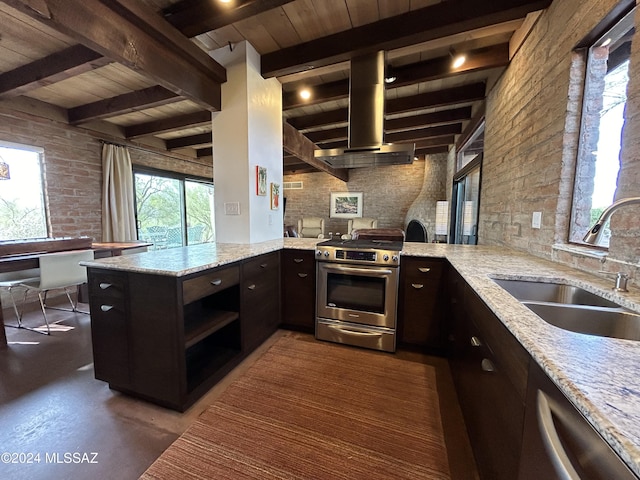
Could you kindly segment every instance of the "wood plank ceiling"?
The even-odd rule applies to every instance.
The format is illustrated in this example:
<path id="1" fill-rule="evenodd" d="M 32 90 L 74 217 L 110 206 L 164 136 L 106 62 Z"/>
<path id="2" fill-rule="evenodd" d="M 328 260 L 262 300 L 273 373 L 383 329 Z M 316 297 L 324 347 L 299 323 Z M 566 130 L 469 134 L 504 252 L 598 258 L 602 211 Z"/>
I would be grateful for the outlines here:
<path id="1" fill-rule="evenodd" d="M 418 155 L 445 152 L 458 140 L 482 107 L 487 90 L 504 69 L 517 42 L 538 11 L 547 7 L 551 0 L 338 0 L 197 0 L 0 0 L 0 107 L 25 111 L 110 135 L 112 137 L 200 158 L 211 157 L 211 113 L 220 110 L 220 85 L 226 81 L 226 71 L 206 53 L 247 39 L 262 56 L 262 76 L 278 78 L 283 85 L 284 173 L 326 171 L 346 180 L 348 172 L 334 170 L 313 159 L 313 148 L 346 147 L 349 86 L 349 58 L 384 49 L 388 71 L 397 79 L 386 86 L 385 142 L 415 142 Z M 450 63 L 454 52 L 466 52 L 467 62 L 455 70 Z M 311 89 L 312 97 L 303 101 L 298 93 L 304 87 Z"/>

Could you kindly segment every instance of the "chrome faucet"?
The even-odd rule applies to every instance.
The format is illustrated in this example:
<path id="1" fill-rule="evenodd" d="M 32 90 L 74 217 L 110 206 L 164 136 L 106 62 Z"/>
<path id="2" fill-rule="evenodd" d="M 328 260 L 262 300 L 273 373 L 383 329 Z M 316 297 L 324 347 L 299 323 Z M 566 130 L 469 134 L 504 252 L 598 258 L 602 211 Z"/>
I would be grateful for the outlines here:
<path id="1" fill-rule="evenodd" d="M 602 228 L 611 215 L 619 208 L 627 205 L 640 204 L 640 197 L 631 197 L 618 200 L 604 210 L 597 221 L 590 229 L 582 240 L 586 243 L 594 245 L 598 243 L 604 231 Z"/>

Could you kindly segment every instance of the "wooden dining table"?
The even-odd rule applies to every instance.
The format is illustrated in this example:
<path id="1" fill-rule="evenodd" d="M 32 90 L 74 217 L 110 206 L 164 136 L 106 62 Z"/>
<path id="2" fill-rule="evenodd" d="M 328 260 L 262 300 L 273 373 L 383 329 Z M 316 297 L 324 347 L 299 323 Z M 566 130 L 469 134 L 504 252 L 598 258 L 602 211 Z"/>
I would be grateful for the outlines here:
<path id="1" fill-rule="evenodd" d="M 102 258 L 121 255 L 126 251 L 138 250 L 143 251 L 152 244 L 138 241 L 126 242 L 94 242 L 85 236 L 80 238 L 48 239 L 33 240 L 21 242 L 0 242 L 0 273 L 14 272 L 39 268 L 39 259 L 41 255 L 61 251 L 90 249 L 94 251 L 94 258 Z M 7 348 L 7 341 L 4 320 L 2 302 L 0 297 L 0 348 Z"/>

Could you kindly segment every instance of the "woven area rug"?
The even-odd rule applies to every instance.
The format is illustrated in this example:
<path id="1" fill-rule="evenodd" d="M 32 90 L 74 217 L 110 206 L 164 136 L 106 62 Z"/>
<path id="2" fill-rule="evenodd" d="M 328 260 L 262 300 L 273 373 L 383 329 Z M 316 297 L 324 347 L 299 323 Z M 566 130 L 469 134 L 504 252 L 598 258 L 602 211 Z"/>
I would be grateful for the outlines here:
<path id="1" fill-rule="evenodd" d="M 450 475 L 437 395 L 435 369 L 431 366 L 400 359 L 393 355 L 300 338 L 293 333 L 281 338 L 240 378 L 229 386 L 222 394 L 149 468 L 140 478 L 153 479 L 197 478 L 202 479 L 368 479 L 449 479 Z"/>

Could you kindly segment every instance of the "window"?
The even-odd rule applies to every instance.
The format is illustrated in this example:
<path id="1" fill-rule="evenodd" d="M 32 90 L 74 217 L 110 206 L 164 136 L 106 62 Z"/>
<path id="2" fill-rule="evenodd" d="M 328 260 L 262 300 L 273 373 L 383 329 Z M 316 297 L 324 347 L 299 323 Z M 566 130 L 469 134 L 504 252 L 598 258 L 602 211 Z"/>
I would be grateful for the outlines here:
<path id="1" fill-rule="evenodd" d="M 617 179 L 620 163 L 619 157 L 621 148 L 630 55 L 632 37 L 635 31 L 633 23 L 634 8 L 603 34 L 596 34 L 596 38 L 589 47 L 581 51 L 585 58 L 585 76 L 582 109 L 582 115 L 573 201 L 570 241 L 580 243 L 585 233 L 595 222 L 606 207 L 613 203 L 617 185 Z M 610 231 L 607 223 L 604 235 L 598 246 L 605 247 L 609 246 Z"/>
<path id="2" fill-rule="evenodd" d="M 44 196 L 42 169 L 42 150 L 35 147 L 5 143 L 0 144 L 0 161 L 8 165 L 9 179 L 0 179 L 0 240 L 9 240 L 43 238 L 48 235 Z"/>
<path id="3" fill-rule="evenodd" d="M 183 177 L 164 172 L 150 171 L 136 169 L 134 173 L 136 196 L 136 210 L 138 234 L 138 239 L 152 243 L 151 250 L 171 248 L 215 241 L 214 230 L 214 188 L 211 182 Z"/>

